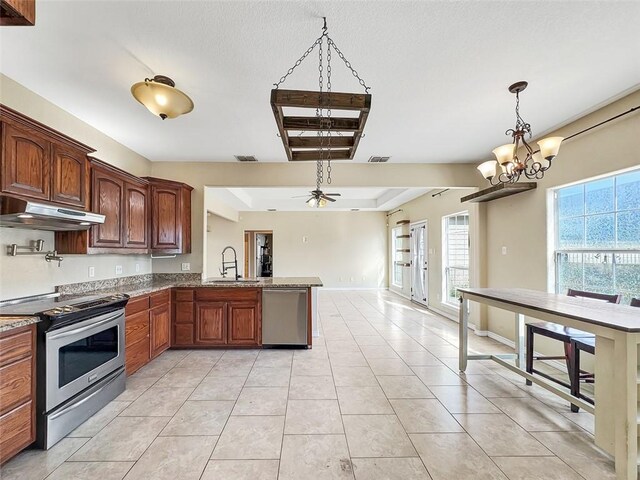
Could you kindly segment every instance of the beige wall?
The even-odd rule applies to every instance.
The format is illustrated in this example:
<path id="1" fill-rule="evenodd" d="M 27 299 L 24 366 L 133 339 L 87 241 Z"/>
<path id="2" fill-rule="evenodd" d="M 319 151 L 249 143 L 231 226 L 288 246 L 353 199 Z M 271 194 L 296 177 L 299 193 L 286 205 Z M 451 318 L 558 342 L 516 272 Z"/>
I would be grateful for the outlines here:
<path id="1" fill-rule="evenodd" d="M 115 265 L 123 265 L 123 275 L 136 274 L 136 263 L 141 273 L 151 272 L 151 260 L 149 256 L 120 256 L 114 255 L 66 256 L 59 269 L 56 264 L 47 264 L 42 256 L 28 256 L 10 257 L 5 254 L 6 244 L 28 245 L 29 241 L 41 238 L 45 241 L 45 249 L 53 250 L 53 233 L 19 229 L 0 228 L 0 299 L 44 293 L 52 291 L 55 285 L 77 282 L 88 280 L 88 266 L 94 266 L 96 270 L 95 280 L 115 277 Z M 136 175 L 148 175 L 150 171 L 150 162 L 77 118 L 5 76 L 0 74 L 0 102 L 97 150 L 93 155 Z"/>
<path id="2" fill-rule="evenodd" d="M 361 288 L 384 288 L 387 284 L 387 249 L 386 218 L 384 212 L 344 212 L 316 211 L 310 212 L 240 212 L 239 222 L 234 222 L 215 215 L 208 216 L 207 252 L 209 276 L 218 276 L 221 263 L 221 252 L 226 245 L 234 246 L 238 254 L 238 264 L 241 275 L 244 267 L 244 230 L 273 230 L 273 276 L 319 276 L 326 287 Z M 226 261 L 232 257 L 228 251 Z"/>
<path id="3" fill-rule="evenodd" d="M 470 216 L 470 234 L 471 254 L 470 277 L 472 286 L 478 286 L 480 282 L 480 249 L 482 245 L 483 230 L 479 226 L 480 209 L 477 203 L 460 203 L 460 198 L 473 192 L 477 189 L 452 189 L 436 197 L 432 196 L 437 190 L 428 193 L 400 206 L 401 212 L 392 215 L 388 221 L 388 237 L 390 245 L 392 229 L 397 226 L 396 221 L 408 219 L 413 223 L 427 220 L 428 259 L 428 300 L 429 308 L 439 311 L 455 318 L 458 314 L 458 310 L 442 302 L 443 267 L 442 258 L 443 249 L 442 242 L 442 217 L 451 214 L 467 211 Z M 411 268 L 405 266 L 403 288 L 395 287 L 391 282 L 391 273 L 389 283 L 389 289 L 407 297 L 411 295 Z M 478 308 L 474 307 L 472 311 L 471 322 L 475 324 L 479 322 Z M 388 259 L 388 269 L 393 268 L 393 259 L 391 254 Z"/>
<path id="4" fill-rule="evenodd" d="M 194 187 L 192 195 L 192 254 L 180 256 L 174 259 L 161 259 L 153 262 L 153 271 L 161 273 L 179 271 L 181 262 L 190 262 L 192 272 L 201 272 L 206 258 L 203 257 L 204 231 L 203 227 L 206 223 L 204 190 L 206 186 L 216 187 L 269 186 L 311 187 L 315 176 L 315 162 L 264 164 L 215 163 L 153 162 L 152 167 L 152 176 L 168 178 L 184 182 Z M 421 164 L 349 164 L 334 162 L 332 187 L 356 187 L 360 186 L 385 187 L 470 187 L 475 185 L 476 180 L 473 165 Z"/>
<path id="5" fill-rule="evenodd" d="M 640 112 L 636 112 L 564 143 L 554 164 L 543 179 L 539 181 L 536 190 L 486 203 L 486 287 L 519 287 L 544 290 L 552 287 L 547 284 L 548 261 L 547 238 L 547 192 L 552 188 L 629 168 L 640 166 Z M 640 90 L 557 131 L 553 135 L 567 136 L 627 110 L 640 104 Z M 506 338 L 513 339 L 513 325 L 512 314 L 489 308 L 488 322 L 490 330 Z M 501 253 L 501 246 L 507 246 L 507 256 Z M 538 342 L 540 346 L 544 351 L 546 343 Z"/>

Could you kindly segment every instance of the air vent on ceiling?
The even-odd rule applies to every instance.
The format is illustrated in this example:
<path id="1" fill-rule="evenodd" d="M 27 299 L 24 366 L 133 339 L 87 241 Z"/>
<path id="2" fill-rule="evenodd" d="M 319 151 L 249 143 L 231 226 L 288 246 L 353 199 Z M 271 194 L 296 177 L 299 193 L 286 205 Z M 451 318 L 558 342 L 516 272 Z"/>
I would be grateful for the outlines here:
<path id="1" fill-rule="evenodd" d="M 368 162 L 373 163 L 382 163 L 386 162 L 391 158 L 388 156 L 384 157 L 380 156 L 373 156 L 369 158 Z"/>
<path id="2" fill-rule="evenodd" d="M 356 212 L 361 210 L 358 208 L 351 208 L 350 211 Z"/>
<path id="3" fill-rule="evenodd" d="M 238 161 L 243 162 L 257 162 L 257 159 L 253 156 L 236 155 L 235 157 Z"/>
<path id="4" fill-rule="evenodd" d="M 274 208 L 268 208 L 267 211 L 272 212 L 278 211 Z"/>

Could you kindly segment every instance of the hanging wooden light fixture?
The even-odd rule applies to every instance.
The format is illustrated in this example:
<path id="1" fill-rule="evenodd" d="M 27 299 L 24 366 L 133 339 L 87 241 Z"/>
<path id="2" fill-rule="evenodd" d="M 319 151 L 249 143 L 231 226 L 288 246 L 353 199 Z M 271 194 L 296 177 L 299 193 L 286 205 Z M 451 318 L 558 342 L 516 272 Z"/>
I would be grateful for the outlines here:
<path id="1" fill-rule="evenodd" d="M 364 129 L 371 105 L 371 96 L 368 92 L 369 88 L 328 35 L 325 17 L 321 36 L 309 47 L 303 55 L 274 86 L 271 92 L 271 104 L 282 141 L 289 161 L 327 161 L 327 180 L 330 184 L 330 161 L 335 160 L 349 160 L 353 159 Z M 280 90 L 279 87 L 295 69 L 316 47 L 319 47 L 319 91 L 293 90 Z M 364 94 L 331 92 L 331 58 L 332 50 L 337 54 L 365 90 Z M 314 116 L 292 116 L 284 115 L 283 107 L 310 109 L 314 112 Z M 345 110 L 358 112 L 358 117 L 332 117 L 332 110 Z M 323 63 L 323 49 L 326 41 L 326 91 L 323 91 L 325 65 Z M 306 132 L 315 132 L 315 135 L 302 135 Z M 303 132 L 298 135 L 291 135 L 295 131 Z"/>

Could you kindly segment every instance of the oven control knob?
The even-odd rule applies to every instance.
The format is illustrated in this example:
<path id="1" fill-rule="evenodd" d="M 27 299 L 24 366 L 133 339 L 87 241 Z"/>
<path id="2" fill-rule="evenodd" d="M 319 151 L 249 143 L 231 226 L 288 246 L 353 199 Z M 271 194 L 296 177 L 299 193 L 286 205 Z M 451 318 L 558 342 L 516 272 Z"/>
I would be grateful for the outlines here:
<path id="1" fill-rule="evenodd" d="M 52 309 L 52 313 L 55 314 L 59 314 L 63 312 L 63 309 L 60 307 L 56 307 Z"/>
<path id="2" fill-rule="evenodd" d="M 73 311 L 74 307 L 70 305 L 66 305 L 62 307 L 62 311 L 65 312 L 69 312 Z"/>

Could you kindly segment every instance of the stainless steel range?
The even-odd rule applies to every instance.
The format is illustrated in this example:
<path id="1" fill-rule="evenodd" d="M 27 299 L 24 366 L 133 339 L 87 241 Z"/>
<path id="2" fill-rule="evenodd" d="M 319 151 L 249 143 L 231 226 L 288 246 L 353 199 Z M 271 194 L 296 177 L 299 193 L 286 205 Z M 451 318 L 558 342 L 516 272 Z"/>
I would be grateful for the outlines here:
<path id="1" fill-rule="evenodd" d="M 124 308 L 129 299 L 127 295 L 88 296 L 68 301 L 61 302 L 55 293 L 47 296 L 31 297 L 0 303 L 0 315 L 37 315 L 43 320 L 38 324 L 36 388 L 37 392 L 36 409 L 37 422 L 36 433 L 36 442 L 39 447 L 48 449 L 125 390 L 125 323 Z"/>

